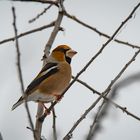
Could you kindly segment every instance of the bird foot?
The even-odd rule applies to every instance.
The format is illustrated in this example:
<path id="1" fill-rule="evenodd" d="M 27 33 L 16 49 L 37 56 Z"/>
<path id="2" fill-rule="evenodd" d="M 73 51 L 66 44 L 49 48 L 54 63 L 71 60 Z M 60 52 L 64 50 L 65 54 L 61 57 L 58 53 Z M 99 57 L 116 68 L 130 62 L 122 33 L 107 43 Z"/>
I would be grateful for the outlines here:
<path id="1" fill-rule="evenodd" d="M 50 115 L 50 110 L 49 112 L 48 108 L 45 109 L 45 114 L 48 115 Z"/>
<path id="2" fill-rule="evenodd" d="M 57 102 L 61 101 L 62 98 L 61 95 L 53 95 L 57 98 L 56 99 Z"/>
<path id="3" fill-rule="evenodd" d="M 44 113 L 47 115 L 50 115 L 50 111 L 48 109 L 43 102 L 42 105 L 44 107 L 45 111 Z"/>

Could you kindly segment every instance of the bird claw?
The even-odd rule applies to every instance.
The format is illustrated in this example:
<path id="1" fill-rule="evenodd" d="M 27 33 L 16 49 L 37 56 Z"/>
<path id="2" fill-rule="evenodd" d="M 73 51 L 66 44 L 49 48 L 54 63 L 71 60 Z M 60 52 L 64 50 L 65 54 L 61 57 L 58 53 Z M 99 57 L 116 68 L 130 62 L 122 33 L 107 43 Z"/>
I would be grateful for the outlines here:
<path id="1" fill-rule="evenodd" d="M 57 102 L 61 101 L 62 98 L 61 95 L 53 95 L 57 98 L 56 99 Z"/>
<path id="2" fill-rule="evenodd" d="M 48 109 L 45 105 L 46 104 L 42 103 L 43 106 L 45 110 L 44 114 L 45 113 L 46 115 L 50 115 L 50 111 Z"/>
<path id="3" fill-rule="evenodd" d="M 45 113 L 46 115 L 50 115 L 50 110 L 49 112 L 48 108 L 45 108 Z"/>

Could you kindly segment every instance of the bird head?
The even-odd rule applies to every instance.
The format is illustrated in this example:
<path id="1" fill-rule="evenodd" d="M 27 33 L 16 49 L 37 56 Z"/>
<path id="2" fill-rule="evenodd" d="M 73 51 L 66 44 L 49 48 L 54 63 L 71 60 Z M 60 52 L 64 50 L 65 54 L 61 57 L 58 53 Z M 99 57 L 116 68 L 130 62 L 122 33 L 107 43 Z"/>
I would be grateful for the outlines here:
<path id="1" fill-rule="evenodd" d="M 69 46 L 65 45 L 59 45 L 59 46 L 55 48 L 52 52 L 52 57 L 56 59 L 58 61 L 68 61 L 66 62 L 70 63 L 72 58 L 77 52 L 71 49 Z"/>

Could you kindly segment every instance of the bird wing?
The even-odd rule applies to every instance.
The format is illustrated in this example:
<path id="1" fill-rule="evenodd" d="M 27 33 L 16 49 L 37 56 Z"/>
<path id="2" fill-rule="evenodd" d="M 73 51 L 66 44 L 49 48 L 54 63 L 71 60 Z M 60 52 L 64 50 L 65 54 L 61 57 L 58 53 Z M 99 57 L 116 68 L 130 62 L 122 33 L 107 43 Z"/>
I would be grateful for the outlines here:
<path id="1" fill-rule="evenodd" d="M 40 84 L 42 82 L 49 77 L 53 75 L 57 72 L 59 71 L 58 64 L 56 63 L 47 63 L 42 69 L 35 79 L 30 83 L 25 92 L 25 94 L 29 95 L 31 93 L 37 89 L 37 88 Z"/>

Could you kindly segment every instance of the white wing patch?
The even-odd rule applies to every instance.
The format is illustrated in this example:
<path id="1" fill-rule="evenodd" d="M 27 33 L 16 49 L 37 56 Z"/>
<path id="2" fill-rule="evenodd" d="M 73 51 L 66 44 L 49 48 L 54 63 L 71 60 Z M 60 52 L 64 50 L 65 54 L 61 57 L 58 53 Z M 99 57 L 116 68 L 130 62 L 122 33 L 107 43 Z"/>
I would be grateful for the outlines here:
<path id="1" fill-rule="evenodd" d="M 52 70 L 57 68 L 58 70 L 58 66 L 53 66 L 51 67 L 45 71 L 44 70 L 41 74 L 42 76 L 45 75 Z"/>

